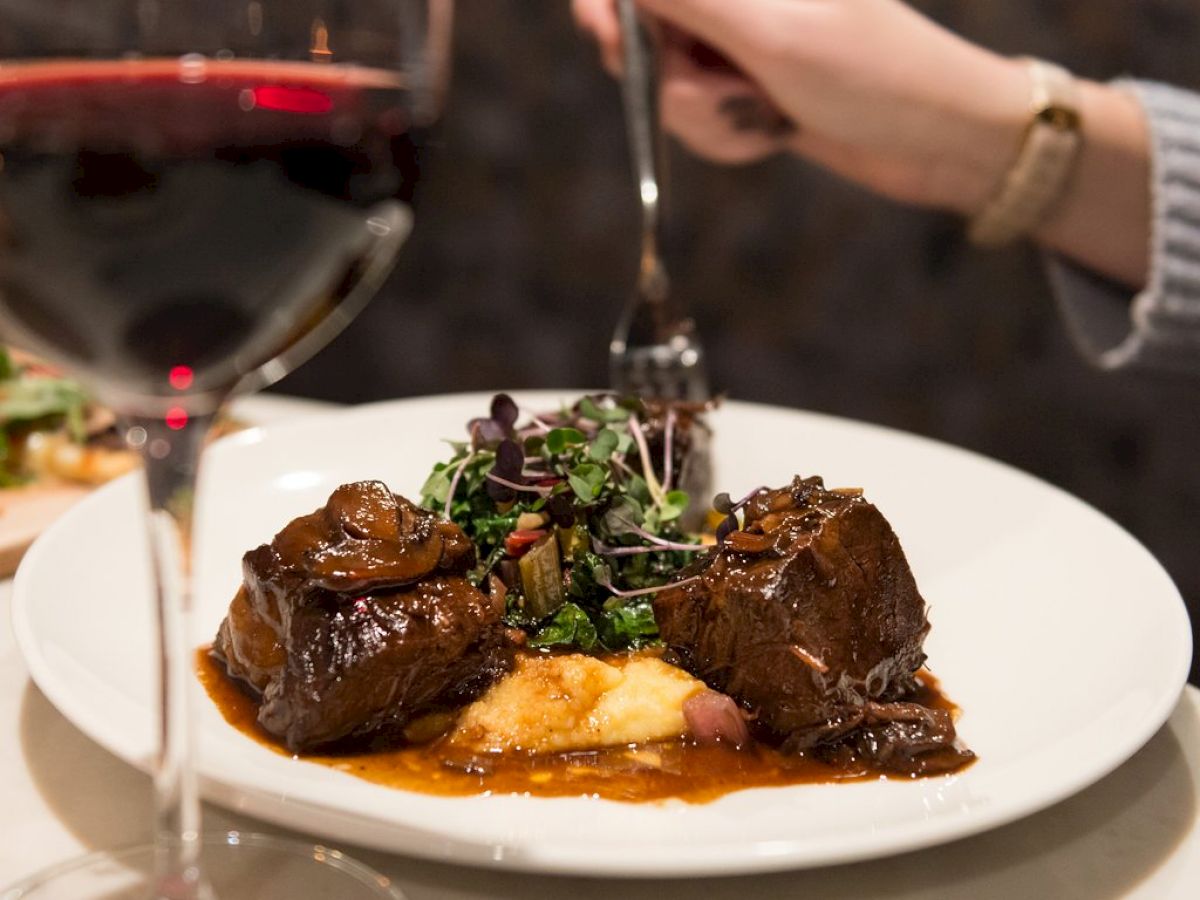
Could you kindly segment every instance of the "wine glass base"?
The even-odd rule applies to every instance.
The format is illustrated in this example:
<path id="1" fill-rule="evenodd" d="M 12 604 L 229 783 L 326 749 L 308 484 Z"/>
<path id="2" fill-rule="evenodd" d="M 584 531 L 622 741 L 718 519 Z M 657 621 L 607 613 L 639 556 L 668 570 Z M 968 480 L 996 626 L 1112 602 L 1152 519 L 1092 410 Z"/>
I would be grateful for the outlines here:
<path id="1" fill-rule="evenodd" d="M 262 835 L 232 831 L 202 837 L 201 868 L 211 889 L 210 900 L 405 900 L 405 896 L 388 878 L 335 850 L 317 845 Z M 149 844 L 88 854 L 53 866 L 1 891 L 0 900 L 150 900 L 155 897 L 152 878 L 156 848 Z"/>

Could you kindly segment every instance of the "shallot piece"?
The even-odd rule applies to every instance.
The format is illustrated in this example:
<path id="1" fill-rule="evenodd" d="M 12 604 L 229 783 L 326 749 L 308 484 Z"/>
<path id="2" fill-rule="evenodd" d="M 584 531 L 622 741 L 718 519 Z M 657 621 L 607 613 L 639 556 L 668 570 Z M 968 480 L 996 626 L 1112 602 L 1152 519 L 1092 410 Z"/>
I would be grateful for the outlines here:
<path id="1" fill-rule="evenodd" d="M 695 740 L 702 744 L 726 742 L 740 749 L 750 741 L 749 730 L 742 712 L 734 700 L 729 695 L 706 689 L 689 697 L 684 703 L 682 708 L 685 719 Z"/>

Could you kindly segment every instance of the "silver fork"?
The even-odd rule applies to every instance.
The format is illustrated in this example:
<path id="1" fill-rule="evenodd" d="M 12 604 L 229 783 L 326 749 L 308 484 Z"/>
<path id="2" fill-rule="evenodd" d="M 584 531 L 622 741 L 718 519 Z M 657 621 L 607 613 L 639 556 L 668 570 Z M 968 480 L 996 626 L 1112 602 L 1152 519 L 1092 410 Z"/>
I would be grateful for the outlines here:
<path id="1" fill-rule="evenodd" d="M 710 396 L 704 351 L 694 325 L 677 296 L 672 296 L 669 277 L 661 257 L 662 213 L 659 172 L 663 171 L 664 143 L 659 117 L 657 63 L 654 42 L 639 20 L 633 0 L 617 0 L 624 52 L 623 105 L 642 210 L 641 256 L 636 287 L 619 320 L 610 345 L 610 377 L 613 388 L 619 393 L 689 401 L 707 401 Z"/>

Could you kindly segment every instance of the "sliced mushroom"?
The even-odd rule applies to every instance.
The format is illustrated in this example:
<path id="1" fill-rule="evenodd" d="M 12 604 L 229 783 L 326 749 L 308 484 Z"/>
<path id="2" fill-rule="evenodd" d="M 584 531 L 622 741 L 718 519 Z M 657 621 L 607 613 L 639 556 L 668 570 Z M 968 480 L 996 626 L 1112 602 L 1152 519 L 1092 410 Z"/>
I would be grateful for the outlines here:
<path id="1" fill-rule="evenodd" d="M 444 542 L 438 529 L 428 529 L 396 541 L 369 540 L 352 540 L 307 552 L 304 556 L 306 574 L 317 586 L 340 593 L 356 592 L 412 584 L 436 570 L 442 557 Z"/>

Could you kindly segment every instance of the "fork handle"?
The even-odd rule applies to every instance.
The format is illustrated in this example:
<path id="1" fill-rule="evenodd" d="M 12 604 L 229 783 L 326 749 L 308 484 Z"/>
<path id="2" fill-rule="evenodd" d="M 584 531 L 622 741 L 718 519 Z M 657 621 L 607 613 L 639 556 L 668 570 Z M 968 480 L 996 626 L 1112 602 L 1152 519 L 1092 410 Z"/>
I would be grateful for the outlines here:
<path id="1" fill-rule="evenodd" d="M 663 136 L 659 121 L 659 100 L 657 54 L 654 41 L 640 20 L 633 0 L 618 0 L 618 12 L 621 29 L 624 61 L 622 88 L 629 140 L 642 210 L 642 266 L 655 264 L 661 250 L 662 203 L 661 178 L 665 157 Z"/>

